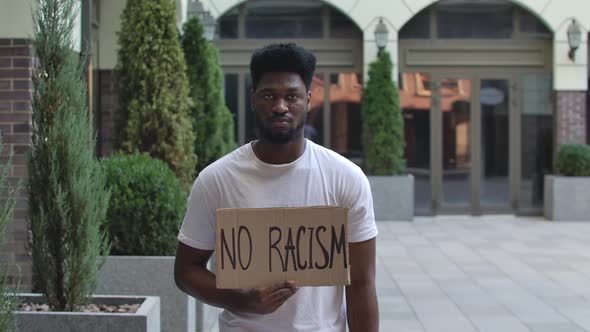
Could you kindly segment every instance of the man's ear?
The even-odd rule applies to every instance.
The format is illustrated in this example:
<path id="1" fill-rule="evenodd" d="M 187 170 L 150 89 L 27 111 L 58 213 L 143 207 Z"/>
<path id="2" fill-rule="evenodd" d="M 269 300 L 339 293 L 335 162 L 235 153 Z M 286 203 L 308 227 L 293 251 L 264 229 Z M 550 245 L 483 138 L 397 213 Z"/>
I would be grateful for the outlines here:
<path id="1" fill-rule="evenodd" d="M 254 99 L 255 99 L 254 97 L 255 93 L 254 89 L 251 89 L 250 92 L 250 97 L 251 109 L 254 110 Z"/>
<path id="2" fill-rule="evenodd" d="M 308 92 L 307 97 L 307 112 L 310 112 L 311 108 L 311 88 Z"/>

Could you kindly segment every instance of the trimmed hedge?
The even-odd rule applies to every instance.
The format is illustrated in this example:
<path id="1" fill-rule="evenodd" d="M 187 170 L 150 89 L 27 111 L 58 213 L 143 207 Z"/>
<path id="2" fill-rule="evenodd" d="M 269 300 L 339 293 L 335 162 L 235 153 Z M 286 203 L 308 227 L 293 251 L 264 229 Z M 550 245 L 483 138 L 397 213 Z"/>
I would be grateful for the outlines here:
<path id="1" fill-rule="evenodd" d="M 175 2 L 171 0 L 128 0 L 122 14 L 121 29 L 118 35 L 119 52 L 115 69 L 116 85 L 119 107 L 115 115 L 115 147 L 125 153 L 146 152 L 155 158 L 165 161 L 180 179 L 185 189 L 189 189 L 194 179 L 194 171 L 197 159 L 194 153 L 194 136 L 189 109 L 190 102 L 188 80 L 186 74 L 186 64 L 178 37 Z"/>
<path id="2" fill-rule="evenodd" d="M 403 173 L 405 169 L 404 150 L 404 123 L 400 108 L 398 90 L 392 79 L 393 66 L 389 53 L 385 51 L 380 51 L 377 60 L 370 64 L 369 77 L 364 93 L 362 105 L 362 126 L 363 142 L 366 159 L 366 170 L 369 175 L 395 175 Z"/>
<path id="3" fill-rule="evenodd" d="M 192 17 L 184 24 L 181 42 L 184 51 L 190 88 L 190 94 L 193 104 L 190 109 L 195 133 L 195 153 L 198 157 L 196 172 L 199 173 L 207 166 L 231 151 L 235 148 L 233 116 L 225 104 L 223 92 L 223 75 L 219 62 L 219 55 L 216 47 L 204 38 L 201 24 L 197 17 Z"/>
<path id="4" fill-rule="evenodd" d="M 186 197 L 182 189 L 181 184 L 175 175 L 164 162 L 152 158 L 145 154 L 120 155 L 101 160 L 111 192 L 111 201 L 107 214 L 107 226 L 112 242 L 111 253 L 115 255 L 164 256 L 174 255 L 176 244 L 176 236 L 185 211 Z"/>
<path id="5" fill-rule="evenodd" d="M 558 151 L 555 164 L 558 174 L 566 176 L 590 176 L 590 146 L 585 144 L 569 143 L 561 146 Z"/>

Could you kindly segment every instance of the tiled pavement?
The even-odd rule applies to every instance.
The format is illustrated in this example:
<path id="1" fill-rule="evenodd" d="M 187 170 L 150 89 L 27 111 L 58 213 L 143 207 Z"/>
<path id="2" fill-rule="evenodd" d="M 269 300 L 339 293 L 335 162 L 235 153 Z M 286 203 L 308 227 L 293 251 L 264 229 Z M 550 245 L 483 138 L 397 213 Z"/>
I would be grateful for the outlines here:
<path id="1" fill-rule="evenodd" d="M 378 222 L 377 288 L 380 307 L 380 331 L 388 332 L 590 332 L 590 222 L 548 222 L 538 218 L 518 218 L 511 216 L 443 216 L 432 218 L 416 218 L 414 222 Z"/>
<path id="2" fill-rule="evenodd" d="M 534 218 L 516 218 L 512 216 L 486 216 L 482 217 L 446 216 L 433 218 L 416 218 L 413 223 L 391 222 L 379 223 L 377 283 L 380 307 L 381 331 L 402 332 L 522 332 L 571 332 L 590 331 L 590 223 L 556 223 Z"/>

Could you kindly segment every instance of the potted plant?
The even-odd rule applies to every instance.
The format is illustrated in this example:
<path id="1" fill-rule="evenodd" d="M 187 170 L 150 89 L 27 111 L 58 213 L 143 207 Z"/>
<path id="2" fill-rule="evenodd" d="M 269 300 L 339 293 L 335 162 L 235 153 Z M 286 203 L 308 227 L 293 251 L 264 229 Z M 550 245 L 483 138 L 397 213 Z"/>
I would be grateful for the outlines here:
<path id="1" fill-rule="evenodd" d="M 403 119 L 400 108 L 398 90 L 392 79 L 393 66 L 389 53 L 384 50 L 380 50 L 377 58 L 370 66 L 368 74 L 369 78 L 363 94 L 362 111 L 362 128 L 365 159 L 365 169 L 370 183 L 373 196 L 375 215 L 376 220 L 392 220 L 409 221 L 413 219 L 414 211 L 414 180 L 412 175 L 405 174 L 404 145 L 404 136 Z"/>
<path id="2" fill-rule="evenodd" d="M 166 331 L 196 331 L 196 300 L 182 292 L 176 287 L 173 276 L 174 257 L 177 240 L 178 229 L 184 215 L 186 203 L 186 195 L 178 178 L 163 161 L 151 158 L 148 154 L 116 154 L 101 161 L 111 195 L 107 218 L 107 229 L 112 243 L 110 253 L 98 276 L 97 292 L 108 294 L 118 294 L 131 295 L 138 294 L 159 296 L 162 303 L 161 322 Z"/>
<path id="3" fill-rule="evenodd" d="M 66 329 L 73 331 L 121 330 L 130 331 L 159 331 L 159 299 L 152 297 L 113 298 L 92 296 L 96 285 L 96 277 L 100 264 L 96 259 L 107 253 L 109 244 L 103 228 L 109 199 L 109 195 L 101 168 L 94 156 L 95 146 L 95 135 L 92 128 L 92 119 L 87 108 L 87 93 L 82 60 L 73 50 L 72 38 L 79 0 L 38 0 L 35 10 L 34 46 L 36 57 L 36 65 L 33 71 L 33 123 L 32 144 L 28 162 L 28 212 L 32 237 L 31 247 L 33 262 L 34 286 L 42 294 L 21 294 L 23 308 L 15 313 L 20 329 L 26 331 L 40 330 L 51 331 Z M 123 310 L 122 304 L 138 306 L 137 310 L 121 314 L 109 312 L 87 312 L 105 305 L 108 311 L 112 311 L 114 305 Z"/>
<path id="4" fill-rule="evenodd" d="M 558 221 L 590 221 L 590 186 L 590 146 L 584 144 L 570 143 L 562 145 L 559 149 L 555 161 L 555 167 L 557 174 L 545 176 L 544 214 L 547 219 Z"/>

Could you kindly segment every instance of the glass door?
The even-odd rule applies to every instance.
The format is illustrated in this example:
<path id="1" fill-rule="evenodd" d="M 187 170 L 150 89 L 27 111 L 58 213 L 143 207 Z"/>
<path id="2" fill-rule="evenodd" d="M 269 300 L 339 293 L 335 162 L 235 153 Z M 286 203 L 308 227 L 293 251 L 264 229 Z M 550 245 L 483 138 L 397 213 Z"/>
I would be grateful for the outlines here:
<path id="1" fill-rule="evenodd" d="M 511 120 L 515 115 L 511 110 L 514 105 L 510 99 L 512 85 L 510 78 L 488 78 L 484 75 L 469 74 L 456 76 L 444 75 L 434 76 L 433 103 L 432 121 L 431 156 L 433 172 L 432 185 L 433 202 L 435 213 L 444 213 L 473 214 L 511 212 L 515 195 L 514 176 L 518 160 L 514 158 L 515 148 L 510 143 L 516 129 Z"/>
<path id="2" fill-rule="evenodd" d="M 467 77 L 447 77 L 441 76 L 434 79 L 432 123 L 433 136 L 430 144 L 435 148 L 431 151 L 433 164 L 433 197 L 435 212 L 446 213 L 470 213 L 472 204 L 473 182 L 473 88 L 473 80 Z"/>
<path id="3" fill-rule="evenodd" d="M 509 79 L 481 78 L 478 89 L 479 95 L 478 102 L 479 106 L 480 120 L 478 137 L 479 143 L 479 176 L 478 180 L 479 204 L 479 210 L 484 213 L 499 212 L 511 212 L 513 197 L 511 183 L 514 183 L 515 165 L 516 159 L 514 155 L 516 141 L 511 139 L 511 126 L 514 121 L 515 111 L 512 106 L 516 106 L 515 101 L 511 100 L 511 83 Z"/>

